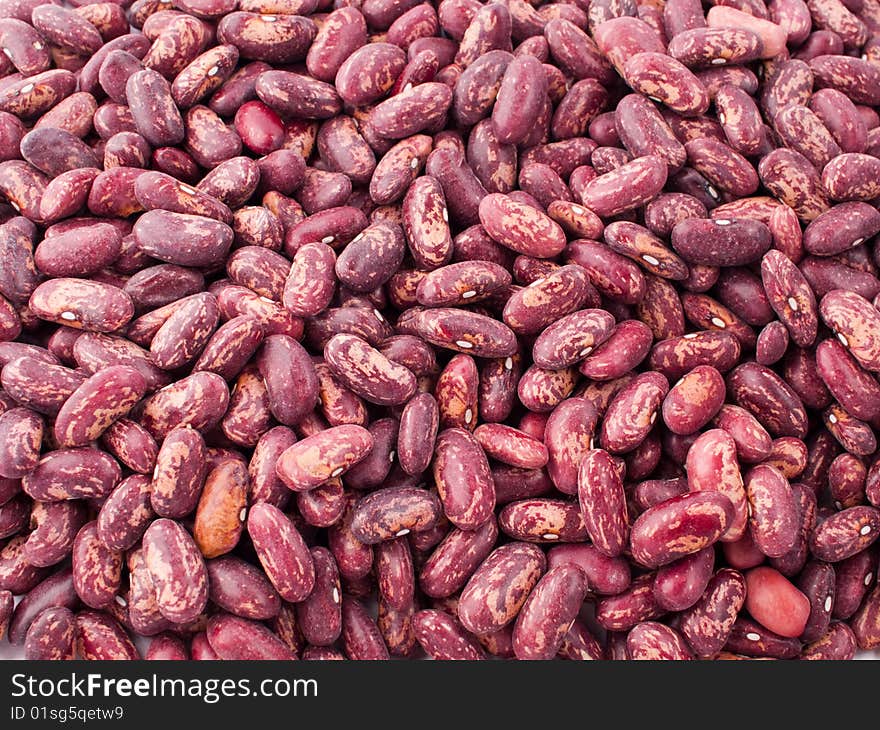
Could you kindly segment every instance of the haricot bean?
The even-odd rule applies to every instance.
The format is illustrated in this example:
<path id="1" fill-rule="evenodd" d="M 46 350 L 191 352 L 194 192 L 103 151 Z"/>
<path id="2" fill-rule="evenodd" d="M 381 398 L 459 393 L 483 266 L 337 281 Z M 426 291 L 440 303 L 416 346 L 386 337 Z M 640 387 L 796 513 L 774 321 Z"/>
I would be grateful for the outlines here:
<path id="1" fill-rule="evenodd" d="M 876 541 L 880 534 L 880 274 L 880 81 L 876 0 L 749 0 L 705 6 L 694 0 L 555 2 L 241 0 L 110 3 L 43 4 L 29 0 L 0 9 L 0 365 L 0 630 L 31 659 L 133 659 L 150 636 L 146 659 L 484 659 L 846 658 L 880 644 Z"/>

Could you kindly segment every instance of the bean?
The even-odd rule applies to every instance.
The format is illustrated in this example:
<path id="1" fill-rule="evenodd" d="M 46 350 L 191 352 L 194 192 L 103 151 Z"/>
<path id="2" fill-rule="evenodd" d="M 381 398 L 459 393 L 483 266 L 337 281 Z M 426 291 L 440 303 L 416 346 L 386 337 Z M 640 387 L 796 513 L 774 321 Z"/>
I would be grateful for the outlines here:
<path id="1" fill-rule="evenodd" d="M 163 616 L 176 623 L 185 623 L 194 619 L 204 610 L 208 599 L 208 578 L 204 562 L 191 536 L 176 522 L 165 518 L 154 521 L 144 534 L 144 559 L 149 576 L 156 588 L 156 604 Z"/>
<path id="2" fill-rule="evenodd" d="M 810 608 L 809 600 L 779 573 L 771 568 L 759 567 L 753 569 L 746 574 L 747 597 L 745 605 L 752 617 L 767 629 L 785 637 L 796 637 L 802 634 L 809 618 Z"/>
<path id="3" fill-rule="evenodd" d="M 630 544 L 635 559 L 649 567 L 659 567 L 711 545 L 726 532 L 733 519 L 733 505 L 728 498 L 718 492 L 699 492 L 674 497 L 643 512 L 631 527 Z"/>

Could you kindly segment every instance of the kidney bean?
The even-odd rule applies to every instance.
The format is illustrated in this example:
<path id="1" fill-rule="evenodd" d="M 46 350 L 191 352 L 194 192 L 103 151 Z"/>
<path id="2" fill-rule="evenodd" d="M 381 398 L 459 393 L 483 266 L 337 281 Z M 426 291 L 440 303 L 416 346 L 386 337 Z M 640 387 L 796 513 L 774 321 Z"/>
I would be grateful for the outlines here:
<path id="1" fill-rule="evenodd" d="M 75 656 L 74 646 L 75 624 L 75 617 L 72 611 L 62 606 L 45 608 L 35 619 L 28 630 L 25 640 L 25 658 L 31 660 L 72 660 Z"/>
<path id="2" fill-rule="evenodd" d="M 693 605 L 700 599 L 713 575 L 714 561 L 714 549 L 706 548 L 658 569 L 653 586 L 655 600 L 664 609 L 675 611 L 683 611 Z"/>
<path id="3" fill-rule="evenodd" d="M 306 491 L 321 485 L 329 479 L 339 477 L 354 465 L 363 460 L 374 446 L 373 436 L 363 427 L 352 424 L 334 427 L 308 437 L 290 446 L 279 456 L 275 472 L 285 485 L 295 491 Z"/>
<path id="4" fill-rule="evenodd" d="M 108 549 L 118 551 L 130 549 L 139 541 L 155 514 L 151 506 L 151 498 L 152 482 L 147 476 L 133 475 L 121 481 L 101 507 L 97 521 L 97 536 Z"/>
<path id="5" fill-rule="evenodd" d="M 725 390 L 723 378 L 717 370 L 707 365 L 699 365 L 692 370 L 670 389 L 663 401 L 662 414 L 664 422 L 673 432 L 684 435 L 696 432 L 710 421 L 718 412 L 723 404 Z"/>
<path id="6" fill-rule="evenodd" d="M 649 620 L 661 616 L 663 611 L 654 600 L 652 587 L 654 576 L 650 574 L 646 574 L 635 579 L 627 589 L 616 595 L 602 598 L 598 603 L 596 609 L 596 621 L 605 629 L 611 631 L 627 631 L 643 621 Z"/>
<path id="7" fill-rule="evenodd" d="M 204 562 L 192 538 L 177 522 L 163 518 L 153 522 L 144 534 L 143 545 L 143 556 L 149 576 L 156 587 L 156 602 L 159 610 L 165 618 L 177 623 L 190 622 L 204 610 L 208 599 L 208 577 Z"/>
<path id="8" fill-rule="evenodd" d="M 606 412 L 601 426 L 600 441 L 604 448 L 614 453 L 624 453 L 637 447 L 645 438 L 653 425 L 662 401 L 668 392 L 668 383 L 663 376 L 653 373 L 645 373 L 635 378 L 615 395 Z"/>
<path id="9" fill-rule="evenodd" d="M 122 553 L 107 547 L 100 538 L 97 527 L 97 523 L 93 521 L 86 524 L 78 532 L 72 548 L 72 561 L 74 588 L 84 603 L 93 608 L 101 608 L 109 604 L 114 598 L 120 586 L 122 563 Z"/>
<path id="10" fill-rule="evenodd" d="M 658 567 L 697 551 L 712 544 L 726 532 L 734 517 L 733 505 L 723 494 L 714 492 L 684 494 L 647 509 L 633 524 L 630 543 L 634 558 L 642 564 L 651 567 Z"/>
<path id="11" fill-rule="evenodd" d="M 735 368 L 728 377 L 728 387 L 739 405 L 750 411 L 772 433 L 778 435 L 804 437 L 806 432 L 806 413 L 800 400 L 794 391 L 780 378 L 768 369 L 756 364 L 746 364 Z"/>
<path id="12" fill-rule="evenodd" d="M 193 534 L 196 544 L 203 555 L 207 558 L 213 558 L 231 551 L 237 544 L 243 528 L 249 479 L 245 464 L 237 459 L 229 459 L 214 467 L 207 475 L 196 511 Z"/>
<path id="13" fill-rule="evenodd" d="M 853 556 L 872 544 L 878 536 L 878 528 L 876 522 L 878 518 L 878 511 L 871 506 L 855 506 L 836 513 L 817 525 L 810 535 L 810 550 L 818 559 L 830 562 L 837 562 Z"/>
<path id="14" fill-rule="evenodd" d="M 161 516 L 177 518 L 187 515 L 195 508 L 207 474 L 206 450 L 204 441 L 200 433 L 193 428 L 179 427 L 168 432 L 159 449 L 153 474 L 150 500 L 152 508 Z"/>
<path id="15" fill-rule="evenodd" d="M 304 540 L 294 524 L 277 508 L 266 503 L 258 503 L 251 508 L 247 518 L 246 527 L 265 573 L 281 597 L 285 600 L 294 603 L 302 600 L 310 594 L 315 583 L 315 571 L 314 564 Z"/>
<path id="16" fill-rule="evenodd" d="M 781 557 L 794 547 L 797 536 L 796 506 L 788 482 L 779 470 L 767 464 L 761 464 L 750 470 L 744 480 L 745 487 L 749 502 L 750 523 L 751 533 L 759 549 L 769 557 Z"/>
<path id="17" fill-rule="evenodd" d="M 566 501 L 553 499 L 533 498 L 508 503 L 499 514 L 499 527 L 507 534 L 515 539 L 539 543 L 560 542 L 580 542 L 586 539 L 587 533 L 582 514 L 577 504 Z"/>
<path id="18" fill-rule="evenodd" d="M 360 500 L 352 513 L 350 529 L 352 533 L 360 542 L 371 545 L 408 534 L 429 529 L 435 525 L 441 514 L 442 508 L 440 502 L 434 494 L 423 489 L 408 487 L 391 487 L 368 495 Z"/>
<path id="19" fill-rule="evenodd" d="M 138 651 L 125 630 L 119 623 L 105 613 L 93 611 L 82 611 L 76 615 L 75 624 L 75 645 L 76 653 L 81 659 L 90 660 L 136 660 L 140 658 Z"/>
<path id="20" fill-rule="evenodd" d="M 740 573 L 729 568 L 722 568 L 710 580 L 707 588 L 702 597 L 690 608 L 683 612 L 680 630 L 697 657 L 706 658 L 716 655 L 726 644 L 737 616 L 744 603 L 746 595 L 746 582 Z"/>
<path id="21" fill-rule="evenodd" d="M 303 633 L 304 637 L 310 644 L 318 646 L 328 646 L 338 639 L 342 631 L 342 594 L 338 571 L 332 555 L 327 549 L 318 547 L 311 550 L 316 572 L 315 589 L 306 600 L 297 605 L 297 624 Z"/>
<path id="22" fill-rule="evenodd" d="M 586 529 L 594 546 L 601 552 L 609 557 L 616 557 L 622 553 L 627 543 L 628 527 L 626 501 L 622 480 L 609 453 L 600 449 L 595 449 L 586 452 L 581 460 L 578 475 L 578 498 Z"/>
<path id="23" fill-rule="evenodd" d="M 857 639 L 852 630 L 844 622 L 834 622 L 829 626 L 827 631 L 823 636 L 804 647 L 800 657 L 803 660 L 845 660 L 852 659 L 857 649 Z"/>
<path id="24" fill-rule="evenodd" d="M 218 614 L 209 619 L 207 627 L 207 640 L 219 659 L 234 660 L 289 660 L 295 658 L 293 652 L 276 636 L 260 623 L 228 614 Z"/>
<path id="25" fill-rule="evenodd" d="M 548 457 L 547 470 L 557 489 L 567 494 L 574 494 L 577 490 L 577 477 L 579 465 L 591 446 L 597 421 L 597 415 L 595 407 L 585 399 L 573 398 L 562 402 L 551 414 L 548 420 L 544 435 L 544 442 L 547 448 Z"/>
<path id="26" fill-rule="evenodd" d="M 344 385 L 369 402 L 386 405 L 405 403 L 416 391 L 416 379 L 410 370 L 389 360 L 364 340 L 354 335 L 338 334 L 331 338 L 325 346 L 325 357 L 329 366 Z"/>
<path id="27" fill-rule="evenodd" d="M 810 600 L 774 569 L 766 567 L 759 567 L 753 569 L 746 574 L 747 593 L 745 606 L 753 618 L 770 631 L 785 637 L 796 637 L 803 633 L 810 615 Z"/>
<path id="28" fill-rule="evenodd" d="M 819 312 L 824 322 L 835 332 L 837 337 L 855 359 L 868 370 L 876 370 L 880 368 L 876 346 L 872 333 L 876 310 L 862 297 L 855 293 L 843 290 L 834 290 L 823 296 L 820 302 Z"/>
<path id="29" fill-rule="evenodd" d="M 810 601 L 810 614 L 804 631 L 801 636 L 801 640 L 808 643 L 819 639 L 826 634 L 830 626 L 834 601 L 835 579 L 835 571 L 830 564 L 812 561 L 807 564 L 798 580 L 798 587 Z"/>
<path id="30" fill-rule="evenodd" d="M 471 577 L 463 591 L 459 603 L 459 617 L 464 627 L 476 634 L 486 634 L 500 629 L 514 620 L 544 571 L 546 562 L 542 553 L 534 546 L 522 543 L 512 543 L 497 549 L 485 560 Z"/>
<path id="31" fill-rule="evenodd" d="M 342 639 L 345 652 L 349 659 L 362 660 L 387 660 L 389 656 L 388 649 L 384 642 L 375 622 L 360 602 L 347 596 L 342 599 Z"/>
<path id="32" fill-rule="evenodd" d="M 633 660 L 687 660 L 692 658 L 691 654 L 681 636 L 672 629 L 662 624 L 655 622 L 645 621 L 636 626 L 628 633 L 626 645 L 628 656 Z"/>
<path id="33" fill-rule="evenodd" d="M 549 570 L 537 583 L 526 600 L 517 618 L 513 633 L 513 648 L 518 659 L 551 659 L 556 655 L 577 614 L 587 590 L 586 575 L 575 565 L 559 565 Z"/>

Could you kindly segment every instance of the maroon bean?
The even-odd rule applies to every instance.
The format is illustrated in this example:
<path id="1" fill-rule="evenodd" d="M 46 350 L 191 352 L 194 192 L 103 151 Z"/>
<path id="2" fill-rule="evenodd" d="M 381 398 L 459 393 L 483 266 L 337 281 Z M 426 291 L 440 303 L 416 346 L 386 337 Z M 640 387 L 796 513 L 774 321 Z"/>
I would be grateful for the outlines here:
<path id="1" fill-rule="evenodd" d="M 361 661 L 374 660 L 387 660 L 389 656 L 388 649 L 375 622 L 360 602 L 352 598 L 345 596 L 342 603 L 342 643 L 348 658 Z"/>
<path id="2" fill-rule="evenodd" d="M 283 599 L 292 603 L 303 600 L 310 594 L 315 584 L 315 569 L 313 560 L 303 539 L 296 527 L 280 510 L 266 503 L 259 503 L 250 509 L 247 519 L 247 529 L 265 573 Z"/>
<path id="3" fill-rule="evenodd" d="M 578 475 L 578 497 L 586 528 L 593 544 L 599 551 L 610 557 L 616 557 L 622 553 L 627 544 L 628 532 L 626 500 L 621 477 L 610 454 L 600 449 L 595 449 L 586 452 L 581 460 Z"/>
<path id="4" fill-rule="evenodd" d="M 295 658 L 294 654 L 281 640 L 262 624 L 228 614 L 217 614 L 207 621 L 207 640 L 218 658 L 228 660 L 289 660 Z"/>
<path id="5" fill-rule="evenodd" d="M 204 610 L 208 599 L 208 577 L 204 562 L 192 538 L 178 523 L 164 518 L 154 521 L 144 534 L 144 559 L 149 576 L 156 587 L 156 602 L 159 610 L 166 619 L 179 623 L 190 622 Z"/>
<path id="6" fill-rule="evenodd" d="M 476 634 L 486 634 L 500 629 L 514 620 L 544 571 L 546 562 L 542 553 L 534 546 L 522 543 L 511 543 L 497 549 L 485 560 L 471 577 L 463 591 L 459 603 L 459 617 L 464 627 Z"/>
<path id="7" fill-rule="evenodd" d="M 738 614 L 744 604 L 746 592 L 746 584 L 742 574 L 729 568 L 722 568 L 711 579 L 705 592 L 695 605 L 683 612 L 681 626 L 681 630 L 687 642 L 699 657 L 706 658 L 714 656 L 725 646 L 733 628 Z"/>

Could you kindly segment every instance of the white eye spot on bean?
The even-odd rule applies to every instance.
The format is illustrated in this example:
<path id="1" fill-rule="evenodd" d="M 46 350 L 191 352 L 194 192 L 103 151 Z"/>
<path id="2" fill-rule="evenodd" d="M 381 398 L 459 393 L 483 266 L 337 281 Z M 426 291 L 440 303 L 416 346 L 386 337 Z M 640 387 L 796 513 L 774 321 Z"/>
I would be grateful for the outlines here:
<path id="1" fill-rule="evenodd" d="M 389 462 L 393 462 L 395 458 L 396 454 L 397 453 L 393 450 L 389 452 Z"/>
<path id="2" fill-rule="evenodd" d="M 328 245 L 334 241 L 334 236 L 330 235 L 321 239 L 321 243 L 326 244 Z M 357 238 L 353 239 L 357 241 Z M 358 238 L 360 237 L 359 235 Z"/>
<path id="3" fill-rule="evenodd" d="M 863 582 L 865 586 L 868 586 L 871 582 L 872 578 L 872 574 L 868 573 L 865 577 Z"/>
<path id="4" fill-rule="evenodd" d="M 728 226 L 732 224 L 732 221 L 728 219 L 717 219 L 716 221 L 715 219 L 715 224 L 719 226 Z"/>
<path id="5" fill-rule="evenodd" d="M 219 67 L 215 65 L 210 68 L 207 73 L 208 76 L 211 77 L 215 76 L 219 71 Z"/>
<path id="6" fill-rule="evenodd" d="M 477 292 L 473 290 L 468 290 L 461 295 L 462 299 L 469 299 L 475 296 L 476 296 Z"/>
<path id="7" fill-rule="evenodd" d="M 543 283 L 545 279 L 543 277 L 533 281 L 530 285 L 529 283 L 529 287 L 534 287 L 539 285 Z"/>
<path id="8" fill-rule="evenodd" d="M 243 507 L 240 511 L 239 514 L 239 521 L 243 523 L 245 522 L 247 515 L 247 508 Z"/>
<path id="9" fill-rule="evenodd" d="M 473 414 L 472 409 L 468 408 L 465 413 L 464 418 L 466 424 L 470 424 L 473 419 Z"/>
<path id="10" fill-rule="evenodd" d="M 792 311 L 797 312 L 799 311 L 799 306 L 797 301 L 794 297 L 790 297 L 786 300 L 788 305 Z"/>
<path id="11" fill-rule="evenodd" d="M 571 210 L 574 214 L 578 215 L 582 215 L 586 212 L 585 211 L 582 207 L 578 206 L 574 205 L 576 206 L 572 206 Z"/>
<path id="12" fill-rule="evenodd" d="M 262 15 L 261 18 L 264 22 L 274 22 L 277 20 L 276 16 L 270 15 Z"/>
<path id="13" fill-rule="evenodd" d="M 33 43 L 33 48 L 36 50 L 41 50 L 44 48 L 44 44 L 38 41 Z"/>
<path id="14" fill-rule="evenodd" d="M 410 533 L 410 530 L 407 528 L 403 528 L 396 533 L 396 537 L 401 537 L 406 535 Z"/>
<path id="15" fill-rule="evenodd" d="M 473 348 L 473 344 L 467 341 L 461 340 L 457 340 L 455 343 L 457 346 L 463 349 L 469 349 Z"/>
<path id="16" fill-rule="evenodd" d="M 513 361 L 511 357 L 507 357 L 505 360 L 504 365 L 505 369 L 509 371 L 513 369 Z"/>
<path id="17" fill-rule="evenodd" d="M 684 335 L 684 339 L 693 339 L 697 337 L 697 333 L 689 333 Z"/>
<path id="18" fill-rule="evenodd" d="M 825 600 L 823 606 L 824 611 L 827 613 L 831 611 L 833 600 L 832 602 L 832 598 L 829 594 Z"/>
<path id="19" fill-rule="evenodd" d="M 871 527 L 868 525 L 864 525 L 860 530 L 860 535 L 864 536 L 869 534 L 871 531 Z"/>
<path id="20" fill-rule="evenodd" d="M 374 314 L 379 321 L 384 323 L 385 321 L 384 317 L 383 316 L 379 311 L 379 310 L 374 308 L 373 311 Z"/>
<path id="21" fill-rule="evenodd" d="M 650 423 L 653 424 L 656 422 L 657 417 L 657 413 L 658 412 L 654 411 L 651 416 L 650 419 Z"/>
<path id="22" fill-rule="evenodd" d="M 35 88 L 33 83 L 29 83 L 31 84 L 27 84 L 21 88 L 19 93 L 22 94 L 26 94 L 31 92 Z"/>
<path id="23" fill-rule="evenodd" d="M 154 469 L 152 476 L 152 479 L 155 480 L 158 478 L 159 472 L 159 465 L 157 464 Z"/>
<path id="24" fill-rule="evenodd" d="M 128 605 L 124 597 L 120 595 L 116 595 L 114 599 L 116 603 L 120 606 L 124 608 Z"/>
<path id="25" fill-rule="evenodd" d="M 720 112 L 717 116 L 719 123 L 723 125 L 726 124 L 726 118 L 724 114 Z"/>
<path id="26" fill-rule="evenodd" d="M 720 196 L 717 190 L 712 185 L 708 185 L 706 189 L 708 194 L 714 199 L 718 200 Z"/>
<path id="27" fill-rule="evenodd" d="M 551 533 L 544 533 L 546 534 L 542 535 L 542 539 L 550 541 L 554 541 L 559 539 L 559 536 L 555 534 Z"/>
<path id="28" fill-rule="evenodd" d="M 191 195 L 195 195 L 196 194 L 196 190 L 190 186 L 184 184 L 180 184 L 180 189 L 184 192 Z"/>
<path id="29" fill-rule="evenodd" d="M 445 223 L 448 223 L 449 219 L 448 213 L 448 209 L 447 208 L 443 208 L 442 212 L 442 216 Z"/>
<path id="30" fill-rule="evenodd" d="M 337 477 L 343 473 L 343 467 L 339 467 L 332 471 L 330 476 L 333 478 Z"/>
<path id="31" fill-rule="evenodd" d="M 73 312 L 65 311 L 60 314 L 61 319 L 67 321 L 76 321 L 76 316 Z"/>
<path id="32" fill-rule="evenodd" d="M 839 501 L 835 501 L 834 503 L 835 507 L 837 510 L 841 510 L 842 508 L 842 503 Z"/>
<path id="33" fill-rule="evenodd" d="M 855 247 L 859 245 L 865 241 L 864 237 L 862 237 L 855 239 L 850 245 L 851 247 Z"/>
<path id="34" fill-rule="evenodd" d="M 587 356 L 592 352 L 593 348 L 591 346 L 587 347 L 586 347 L 579 352 L 578 357 L 583 358 Z"/>
<path id="35" fill-rule="evenodd" d="M 12 59 L 12 54 L 9 48 L 3 48 L 2 50 L 4 54 L 5 55 L 9 58 Z"/>
<path id="36" fill-rule="evenodd" d="M 332 594 L 332 598 L 333 602 L 338 604 L 340 600 L 340 596 L 338 588 L 334 586 Z"/>
<path id="37" fill-rule="evenodd" d="M 850 346 L 849 345 L 848 340 L 842 333 L 838 333 L 837 336 L 838 340 L 846 347 Z"/>
<path id="38" fill-rule="evenodd" d="M 756 633 L 752 632 L 750 632 L 746 634 L 746 638 L 751 641 L 755 641 L 755 642 L 760 640 L 760 635 Z"/>
<path id="39" fill-rule="evenodd" d="M 654 266 L 658 266 L 660 262 L 656 257 L 647 254 L 643 254 L 641 259 L 650 265 Z"/>
<path id="40" fill-rule="evenodd" d="M 264 302 L 274 304 L 273 300 L 269 298 L 264 296 L 260 296 L 259 299 Z"/>
<path id="41" fill-rule="evenodd" d="M 20 208 L 18 204 L 13 200 L 9 200 L 10 205 L 18 212 L 20 212 Z"/>
<path id="42" fill-rule="evenodd" d="M 834 413 L 830 413 L 828 417 L 828 419 L 831 424 L 835 424 L 839 421 L 837 417 Z"/>
<path id="43" fill-rule="evenodd" d="M 653 96 L 648 96 L 648 99 L 657 103 L 662 103 L 661 99 L 657 97 Z"/>
<path id="44" fill-rule="evenodd" d="M 409 167 L 413 170 L 417 169 L 419 165 L 419 161 L 417 158 L 413 158 L 410 162 Z"/>
<path id="45" fill-rule="evenodd" d="M 716 327 L 720 329 L 726 328 L 726 324 L 723 320 L 718 317 L 712 317 L 710 321 Z"/>
<path id="46" fill-rule="evenodd" d="M 726 63 L 726 59 L 722 58 L 716 58 L 711 60 L 711 65 L 723 65 Z"/>

